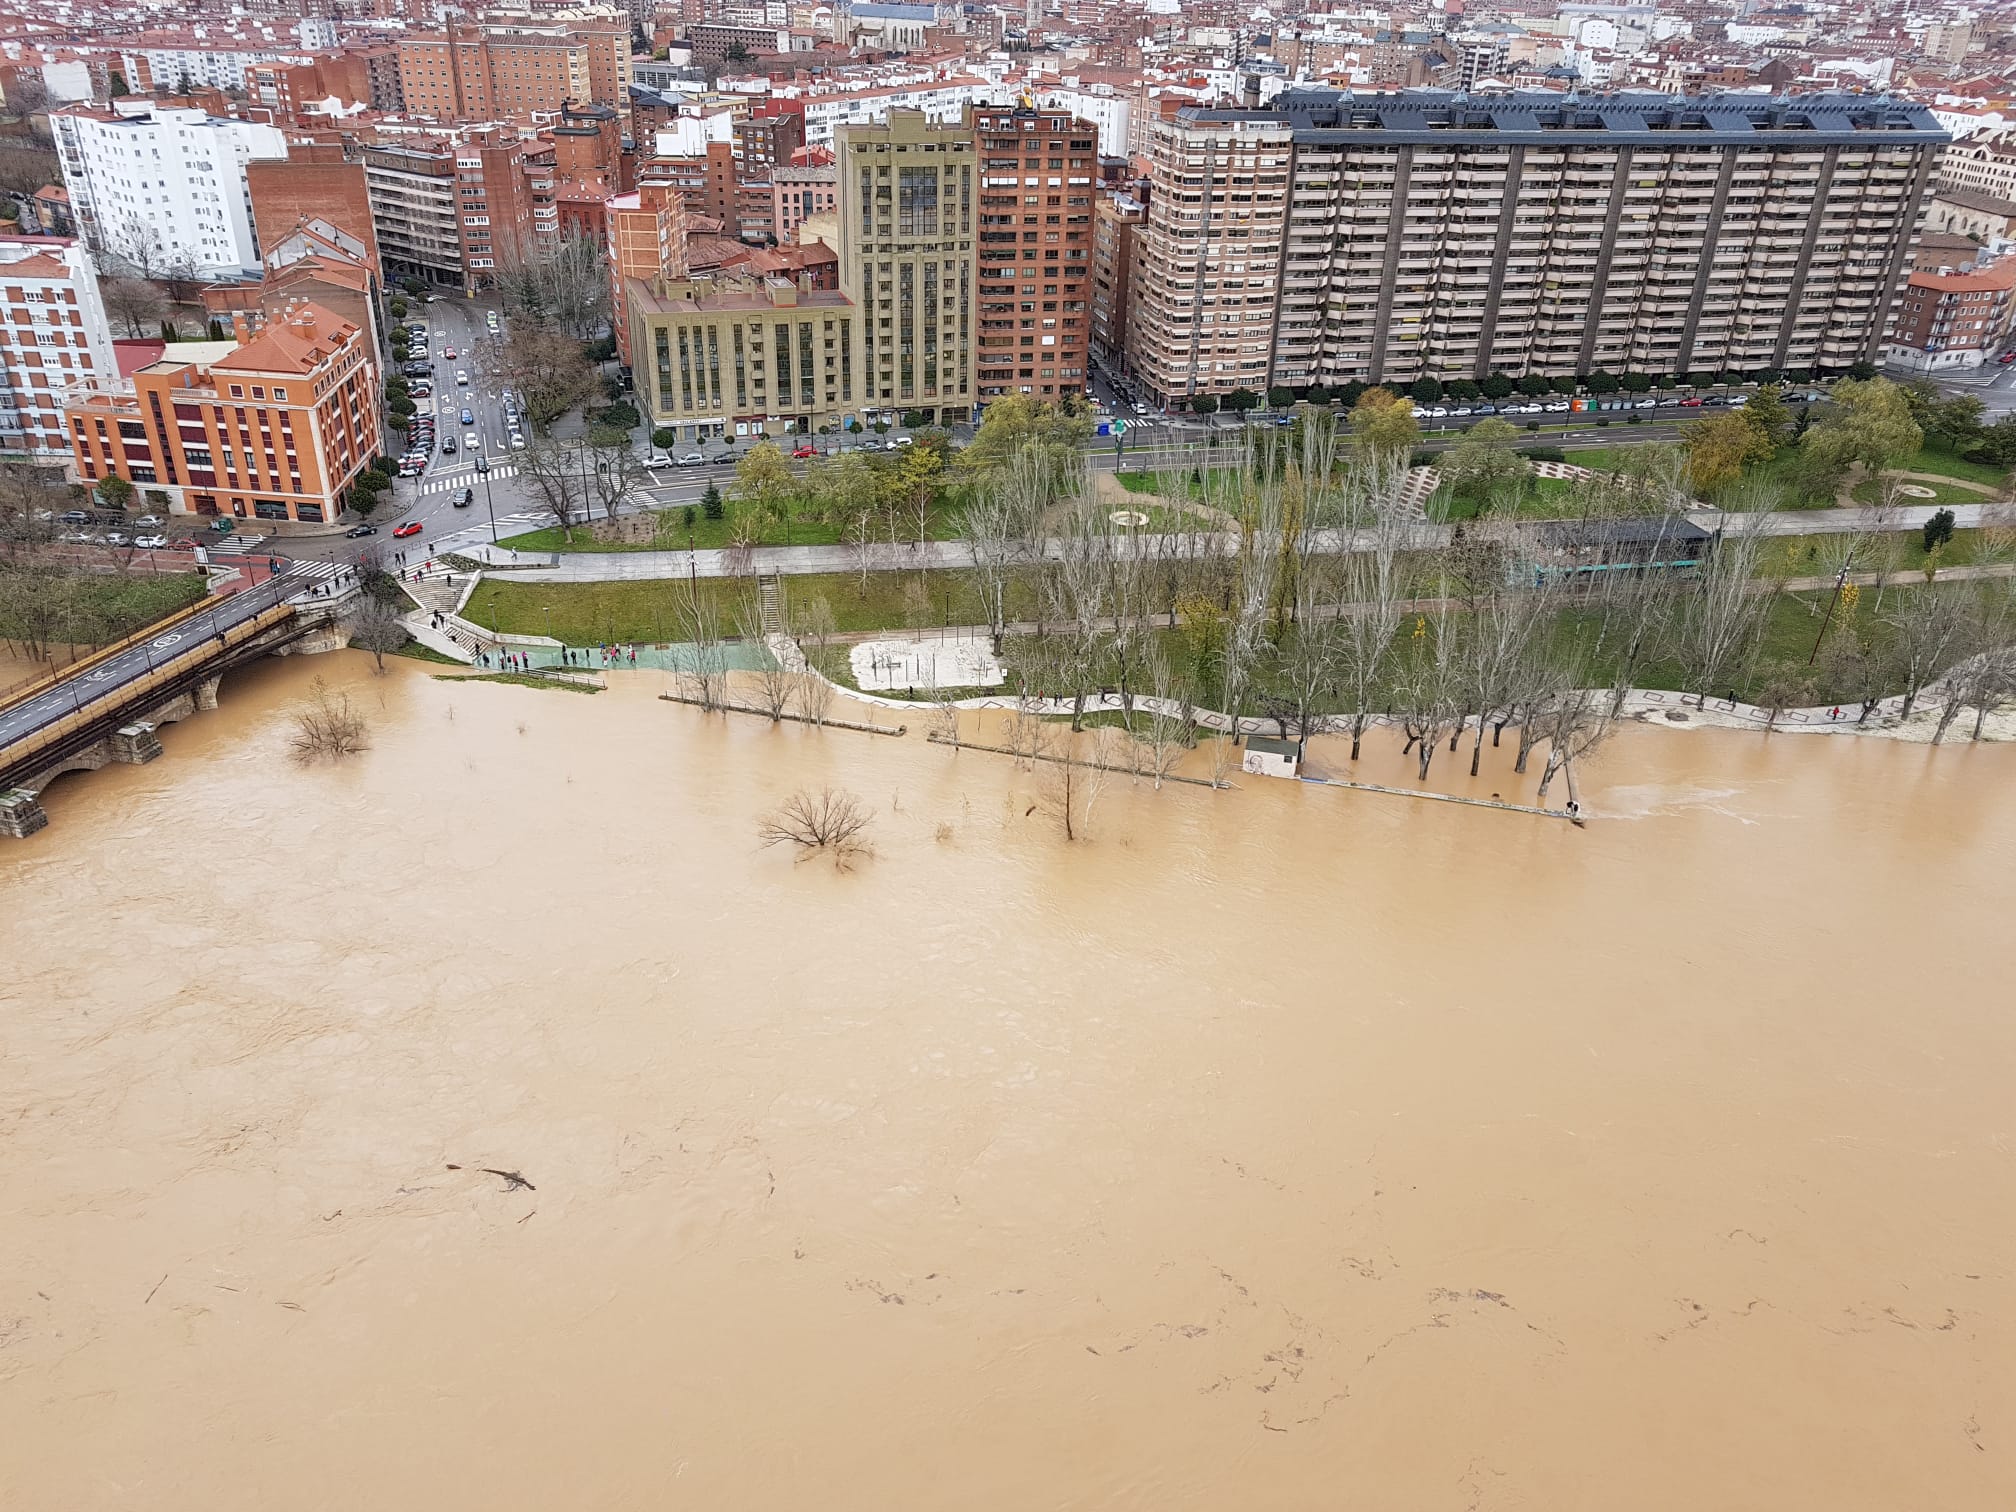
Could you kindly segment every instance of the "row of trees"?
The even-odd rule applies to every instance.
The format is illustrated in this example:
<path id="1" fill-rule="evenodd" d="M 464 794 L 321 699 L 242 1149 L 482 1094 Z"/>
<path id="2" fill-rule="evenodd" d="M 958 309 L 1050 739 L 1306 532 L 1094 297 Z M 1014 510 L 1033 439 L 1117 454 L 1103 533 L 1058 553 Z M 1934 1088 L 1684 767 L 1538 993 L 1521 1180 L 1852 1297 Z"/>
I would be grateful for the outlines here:
<path id="1" fill-rule="evenodd" d="M 1813 382 L 1816 374 L 1808 370 L 1701 370 L 1682 374 L 1596 371 L 1580 375 L 1492 374 L 1481 380 L 1422 377 L 1405 386 L 1404 393 L 1411 401 L 1425 405 L 1445 402 L 1501 401 L 1519 395 L 1532 397 L 1583 392 L 1600 395 L 1739 385 L 1802 384 Z M 1349 411 L 1373 385 L 1354 379 L 1340 385 L 1278 386 L 1267 389 L 1264 402 L 1280 410 L 1300 402 L 1335 405 Z M 1252 390 L 1238 389 L 1222 395 L 1197 395 L 1178 401 L 1197 413 L 1240 412 L 1259 407 L 1263 398 Z M 1842 372 L 1853 380 L 1875 377 L 1875 366 L 1860 362 Z"/>
<path id="2" fill-rule="evenodd" d="M 1350 734 L 1354 759 L 1368 725 L 1381 718 L 1399 727 L 1425 781 L 1438 751 L 1468 742 L 1473 773 L 1484 741 L 1515 732 L 1518 771 L 1544 747 L 1539 789 L 1606 738 L 1634 685 L 1678 686 L 1703 703 L 1742 688 L 1774 710 L 1819 698 L 1857 698 L 1864 716 L 1886 693 L 1916 699 L 1942 675 L 1941 712 L 1996 708 L 2009 697 L 2016 636 L 2009 577 L 1985 577 L 1963 585 L 1879 586 L 1873 604 L 1812 594 L 1793 613 L 1812 624 L 1811 668 L 1775 643 L 1789 607 L 1759 571 L 1766 538 L 1738 513 L 1695 573 L 1571 570 L 1612 554 L 1603 526 L 1627 524 L 1640 541 L 1630 555 L 1656 561 L 1677 557 L 1686 481 L 1676 453 L 1630 477 L 1591 479 L 1581 492 L 1590 549 L 1560 551 L 1518 522 L 1493 519 L 1450 528 L 1405 501 L 1406 451 L 1379 438 L 1378 419 L 1392 403 L 1375 401 L 1368 424 L 1345 429 L 1322 421 L 1254 437 L 1249 445 L 1162 481 L 1165 497 L 1191 490 L 1238 522 L 1233 533 L 1135 533 L 1113 528 L 1078 466 L 1063 470 L 1033 447 L 977 481 L 965 518 L 991 628 L 1019 687 L 1069 701 L 1078 714 L 1116 697 L 1131 731 L 1152 746 L 1196 727 L 1203 707 L 1269 722 L 1287 738 L 1327 730 Z M 1033 582 L 1043 615 L 1040 635 L 1007 637 L 1005 606 L 1016 581 Z M 2016 562 L 2016 530 L 1988 530 L 1983 554 Z M 1049 536 L 1041 560 L 1028 543 Z"/>

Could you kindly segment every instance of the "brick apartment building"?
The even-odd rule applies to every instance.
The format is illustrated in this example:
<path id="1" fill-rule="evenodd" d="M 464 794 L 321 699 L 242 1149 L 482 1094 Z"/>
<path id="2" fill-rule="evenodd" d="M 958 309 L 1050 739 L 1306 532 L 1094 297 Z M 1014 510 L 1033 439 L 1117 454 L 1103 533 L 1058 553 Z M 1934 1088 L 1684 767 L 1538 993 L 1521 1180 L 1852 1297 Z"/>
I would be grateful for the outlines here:
<path id="1" fill-rule="evenodd" d="M 788 244 L 795 241 L 798 226 L 813 216 L 832 214 L 837 210 L 837 170 L 830 165 L 810 167 L 779 167 L 771 174 L 772 214 L 777 241 Z"/>
<path id="2" fill-rule="evenodd" d="M 69 449 L 61 408 L 64 392 L 76 382 L 117 377 L 112 338 L 89 253 L 80 242 L 70 238 L 0 237 L 0 296 L 5 313 L 0 322 L 0 452 L 44 460 L 67 456 Z"/>
<path id="3" fill-rule="evenodd" d="M 1090 349 L 1103 362 L 1124 366 L 1133 267 L 1136 248 L 1136 233 L 1146 214 L 1146 205 L 1127 195 L 1100 194 L 1094 203 Z"/>
<path id="4" fill-rule="evenodd" d="M 613 198 L 608 204 L 605 222 L 611 278 L 611 329 L 617 341 L 619 359 L 627 367 L 633 363 L 627 302 L 630 280 L 648 283 L 661 278 L 684 279 L 687 273 L 687 220 L 683 195 L 662 180 L 643 183 L 635 192 Z"/>
<path id="5" fill-rule="evenodd" d="M 87 485 L 112 475 L 166 496 L 173 512 L 326 524 L 339 516 L 345 489 L 378 451 L 378 373 L 365 331 L 312 304 L 295 302 L 244 341 L 170 345 L 158 360 L 124 380 L 94 381 L 71 390 L 64 405 L 75 477 Z"/>
<path id="6" fill-rule="evenodd" d="M 286 159 L 253 161 L 246 165 L 246 176 L 262 258 L 304 219 L 325 221 L 361 242 L 365 260 L 374 272 L 379 271 L 379 256 L 363 159 L 339 143 L 289 141 Z"/>
<path id="7" fill-rule="evenodd" d="M 1987 267 L 1965 271 L 1912 271 L 1897 304 L 1884 352 L 1885 359 L 1926 373 L 1977 367 L 2009 346 L 2016 323 L 2016 259 L 2006 258 Z"/>
<path id="8" fill-rule="evenodd" d="M 1094 179 L 1097 167 L 1097 129 L 1067 113 L 1021 108 L 975 108 L 968 114 L 980 168 L 976 309 L 980 326 L 975 361 L 978 401 L 1016 392 L 1049 402 L 1085 392 L 1090 330 Z"/>
<path id="9" fill-rule="evenodd" d="M 629 21 L 613 13 L 583 11 L 548 17 L 527 16 L 468 24 L 451 22 L 443 32 L 404 37 L 398 41 L 400 90 L 408 112 L 440 121 L 486 120 L 560 109 L 564 104 L 601 105 L 627 112 L 630 77 Z"/>
<path id="10" fill-rule="evenodd" d="M 1130 357 L 1145 386 L 1168 401 L 1238 389 L 1539 374 L 1840 369 L 1877 356 L 1945 135 L 1923 107 L 1872 96 L 1608 96 L 1583 102 L 1534 93 L 1467 97 L 1424 91 L 1372 97 L 1309 89 L 1280 95 L 1267 110 L 1184 109 L 1151 127 L 1151 191 L 1129 316 Z"/>
<path id="11" fill-rule="evenodd" d="M 408 277 L 473 293 L 493 285 L 500 270 L 520 265 L 559 237 L 552 144 L 492 128 L 452 137 L 423 137 L 366 147 L 363 158 L 378 253 L 388 282 Z"/>

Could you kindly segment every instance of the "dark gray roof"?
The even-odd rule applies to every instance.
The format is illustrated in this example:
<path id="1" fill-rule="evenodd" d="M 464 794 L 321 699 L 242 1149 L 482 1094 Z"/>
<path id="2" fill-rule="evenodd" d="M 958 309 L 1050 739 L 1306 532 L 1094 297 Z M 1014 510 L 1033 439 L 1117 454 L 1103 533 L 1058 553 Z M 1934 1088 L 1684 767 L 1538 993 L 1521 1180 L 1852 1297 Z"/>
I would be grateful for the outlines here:
<path id="1" fill-rule="evenodd" d="M 1535 527 L 1537 538 L 1547 546 L 1557 550 L 1604 546 L 1659 545 L 1669 548 L 1698 547 L 1710 540 L 1712 533 L 1683 516 L 1667 514 L 1595 520 L 1542 522 Z"/>
<path id="2" fill-rule="evenodd" d="M 1397 144 L 1552 144 L 1566 142 L 1656 142 L 1660 144 L 1867 145 L 1873 136 L 1933 145 L 1951 140 L 1925 106 L 1889 97 L 1834 93 L 1776 97 L 1725 94 L 1683 97 L 1630 92 L 1565 94 L 1533 91 L 1480 95 L 1426 89 L 1369 95 L 1326 89 L 1287 90 L 1263 110 L 1235 110 L 1189 107 L 1178 112 L 1178 120 L 1199 123 L 1240 119 L 1290 124 L 1299 140 L 1320 143 L 1376 138 Z"/>

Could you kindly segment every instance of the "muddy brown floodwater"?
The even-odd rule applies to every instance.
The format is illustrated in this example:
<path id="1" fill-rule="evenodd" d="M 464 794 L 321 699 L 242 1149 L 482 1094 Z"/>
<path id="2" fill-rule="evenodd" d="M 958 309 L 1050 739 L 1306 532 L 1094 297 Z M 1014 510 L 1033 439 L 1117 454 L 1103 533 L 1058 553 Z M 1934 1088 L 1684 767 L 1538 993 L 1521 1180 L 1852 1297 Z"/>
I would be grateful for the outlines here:
<path id="1" fill-rule="evenodd" d="M 18 1512 L 460 1509 L 1551 1509 L 2006 1509 L 2016 1504 L 2016 1044 L 2007 939 L 2016 831 L 2016 749 L 1633 731 L 1583 777 L 1592 826 L 1241 778 L 1239 792 L 1107 790 L 1086 843 L 1066 845 L 1005 759 L 900 740 L 704 719 L 640 674 L 598 697 L 445 681 L 328 657 L 263 665 L 227 681 L 222 709 L 166 731 L 166 759 L 57 783 L 46 832 L 0 851 L 0 1506 Z M 877 857 L 851 876 L 757 847 L 754 817 L 799 784 L 830 780 L 873 801 Z M 373 749 L 347 765 L 300 771 L 283 759 L 288 717 L 317 673 L 350 685 L 373 715 Z"/>

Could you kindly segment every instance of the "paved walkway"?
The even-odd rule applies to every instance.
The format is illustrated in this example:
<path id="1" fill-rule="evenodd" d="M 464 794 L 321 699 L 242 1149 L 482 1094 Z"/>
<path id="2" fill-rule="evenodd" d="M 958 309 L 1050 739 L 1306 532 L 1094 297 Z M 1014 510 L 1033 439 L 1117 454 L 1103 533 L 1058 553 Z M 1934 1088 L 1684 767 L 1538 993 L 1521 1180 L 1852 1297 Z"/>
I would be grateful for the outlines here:
<path id="1" fill-rule="evenodd" d="M 976 563 L 971 543 L 957 540 L 899 544 L 879 543 L 863 551 L 851 545 L 770 546 L 739 554 L 716 549 L 606 553 L 520 553 L 478 542 L 440 547 L 496 566 L 514 569 L 512 582 L 597 582 L 761 575 L 841 574 L 866 570 L 940 570 L 972 568 Z M 1842 533 L 1875 529 L 1896 532 L 1917 530 L 1940 508 L 1952 509 L 1957 528 L 1976 526 L 1983 506 L 1925 504 L 1885 511 L 1869 507 L 1776 512 L 1753 517 L 1706 507 L 1690 512 L 1687 518 L 1710 530 L 1753 520 L 1766 535 L 1787 536 Z M 1236 554 L 1239 538 L 1233 533 L 1199 532 L 1184 534 L 1141 534 L 1130 538 L 1137 552 L 1161 559 Z M 1367 548 L 1370 540 L 1361 533 L 1332 530 L 1316 533 L 1316 550 L 1323 555 Z M 1062 559 L 1065 545 L 1055 538 L 1021 544 L 1015 560 L 1024 564 Z M 1423 522 L 1412 530 L 1407 545 L 1418 550 L 1447 544 L 1450 528 Z"/>

